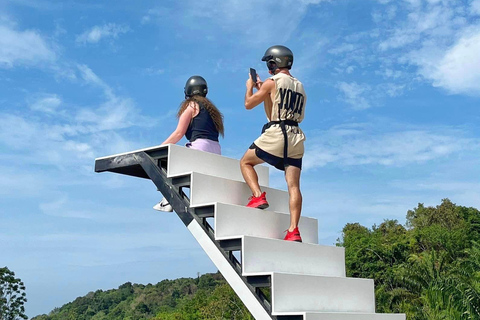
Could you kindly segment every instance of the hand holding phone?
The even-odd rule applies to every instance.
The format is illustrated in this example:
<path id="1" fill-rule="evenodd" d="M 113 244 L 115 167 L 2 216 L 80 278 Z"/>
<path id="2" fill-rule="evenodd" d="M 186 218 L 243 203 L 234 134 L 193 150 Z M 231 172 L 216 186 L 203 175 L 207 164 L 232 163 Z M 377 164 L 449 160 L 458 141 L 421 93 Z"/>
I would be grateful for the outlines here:
<path id="1" fill-rule="evenodd" d="M 257 81 L 257 74 L 255 69 L 254 68 L 250 68 L 250 75 L 252 80 L 256 85 Z"/>

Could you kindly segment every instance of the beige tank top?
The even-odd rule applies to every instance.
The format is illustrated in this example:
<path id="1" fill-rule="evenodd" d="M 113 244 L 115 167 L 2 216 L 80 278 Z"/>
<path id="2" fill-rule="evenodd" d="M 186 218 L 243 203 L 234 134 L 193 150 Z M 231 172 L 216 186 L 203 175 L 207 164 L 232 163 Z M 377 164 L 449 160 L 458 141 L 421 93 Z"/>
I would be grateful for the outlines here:
<path id="1" fill-rule="evenodd" d="M 297 79 L 282 73 L 280 73 L 270 78 L 275 81 L 276 88 L 275 97 L 271 109 L 270 118 L 267 113 L 268 122 L 272 121 L 291 120 L 300 123 L 304 118 L 306 99 L 306 95 L 302 83 Z M 284 158 L 284 136 L 281 128 L 279 124 L 273 124 L 266 129 L 259 138 L 254 141 L 255 145 L 264 151 L 280 158 Z M 306 138 L 299 126 L 285 125 L 287 136 L 288 150 L 287 157 L 297 159 L 302 158 L 304 153 L 304 142 Z"/>
<path id="2" fill-rule="evenodd" d="M 304 116 L 306 101 L 306 94 L 304 90 L 303 85 L 299 80 L 283 73 L 279 73 L 270 78 L 275 81 L 276 88 L 276 92 L 272 107 L 272 110 L 269 121 L 292 120 L 299 123 L 303 120 Z"/>

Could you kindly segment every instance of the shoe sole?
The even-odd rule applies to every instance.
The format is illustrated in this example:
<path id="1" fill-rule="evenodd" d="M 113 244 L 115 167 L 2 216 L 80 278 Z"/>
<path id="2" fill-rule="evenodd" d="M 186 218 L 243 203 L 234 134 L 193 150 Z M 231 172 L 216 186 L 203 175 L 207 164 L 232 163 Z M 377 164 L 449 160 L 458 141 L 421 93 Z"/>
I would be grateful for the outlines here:
<path id="1" fill-rule="evenodd" d="M 267 203 L 263 204 L 262 204 L 256 207 L 258 209 L 265 209 L 269 207 L 269 204 Z"/>
<path id="2" fill-rule="evenodd" d="M 249 208 L 261 209 L 265 209 L 269 207 L 269 204 L 268 203 L 265 203 L 261 204 L 257 206 L 247 206 L 249 205 L 245 206 Z"/>
<path id="3" fill-rule="evenodd" d="M 166 209 L 163 207 L 153 207 L 154 210 L 164 212 L 173 212 L 173 208 L 171 209 Z"/>

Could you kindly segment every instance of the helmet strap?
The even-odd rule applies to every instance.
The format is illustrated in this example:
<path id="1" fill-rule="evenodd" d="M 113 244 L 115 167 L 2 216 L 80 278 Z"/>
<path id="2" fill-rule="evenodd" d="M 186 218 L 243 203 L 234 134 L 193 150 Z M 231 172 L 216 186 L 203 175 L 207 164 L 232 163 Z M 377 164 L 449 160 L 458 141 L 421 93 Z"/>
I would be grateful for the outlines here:
<path id="1" fill-rule="evenodd" d="M 269 73 L 272 75 L 275 75 L 276 70 L 278 70 L 278 67 L 276 63 L 274 61 L 273 63 L 267 62 L 267 68 L 269 69 Z M 271 65 L 274 65 L 274 67 L 272 66 L 271 68 Z"/>

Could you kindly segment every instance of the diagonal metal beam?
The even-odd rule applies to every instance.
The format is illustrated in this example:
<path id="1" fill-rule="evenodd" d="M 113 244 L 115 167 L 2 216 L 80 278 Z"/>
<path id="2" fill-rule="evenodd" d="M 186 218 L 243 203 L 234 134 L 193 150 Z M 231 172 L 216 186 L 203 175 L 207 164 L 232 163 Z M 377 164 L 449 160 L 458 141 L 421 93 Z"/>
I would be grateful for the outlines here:
<path id="1" fill-rule="evenodd" d="M 255 286 L 249 283 L 246 278 L 241 275 L 241 269 L 238 262 L 230 250 L 222 248 L 220 242 L 215 240 L 211 232 L 209 232 L 209 227 L 204 218 L 198 217 L 195 213 L 195 209 L 189 208 L 189 200 L 185 197 L 181 191 L 181 187 L 189 186 L 190 180 L 187 178 L 183 179 L 175 178 L 175 181 L 167 177 L 166 172 L 155 163 L 155 160 L 146 153 L 142 151 L 131 155 L 136 163 L 140 165 L 148 178 L 150 178 L 157 188 L 171 204 L 174 210 L 185 225 L 192 231 L 190 227 L 194 224 L 203 230 L 204 234 L 209 238 L 211 242 L 221 254 L 225 260 L 235 272 L 257 301 L 263 308 L 269 319 L 276 319 L 276 317 L 271 315 L 271 304 L 261 291 L 257 290 Z"/>

